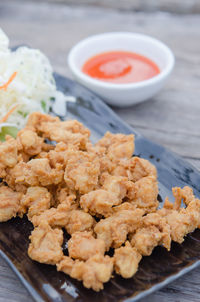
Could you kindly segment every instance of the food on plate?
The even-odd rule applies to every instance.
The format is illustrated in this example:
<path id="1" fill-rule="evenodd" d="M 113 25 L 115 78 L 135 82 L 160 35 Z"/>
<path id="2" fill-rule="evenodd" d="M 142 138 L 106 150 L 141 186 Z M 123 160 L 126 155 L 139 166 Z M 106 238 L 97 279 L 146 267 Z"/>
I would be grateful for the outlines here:
<path id="1" fill-rule="evenodd" d="M 74 259 L 86 260 L 92 257 L 93 255 L 100 254 L 104 255 L 105 251 L 105 244 L 104 240 L 94 238 L 92 232 L 89 232 L 86 231 L 82 232 L 76 232 L 73 234 L 68 242 L 68 248 L 69 256 Z"/>
<path id="2" fill-rule="evenodd" d="M 137 228 L 133 234 L 130 234 L 130 241 L 132 246 L 134 246 L 141 255 L 146 256 L 150 255 L 155 247 L 158 245 L 162 245 L 163 246 L 168 250 L 170 250 L 171 240 L 171 231 L 170 227 L 167 223 L 165 217 L 161 217 L 157 212 L 153 213 L 149 213 L 145 216 L 142 217 L 139 228 Z"/>
<path id="3" fill-rule="evenodd" d="M 4 140 L 6 134 L 8 134 L 15 137 L 19 129 L 24 127 L 30 113 L 37 111 L 44 113 L 48 113 L 51 105 L 51 101 L 53 100 L 60 103 L 67 101 L 67 97 L 62 92 L 57 90 L 53 74 L 53 69 L 48 59 L 41 51 L 23 46 L 24 47 L 19 47 L 15 50 L 11 50 L 9 47 L 9 40 L 0 27 L 0 105 L 0 140 Z"/>
<path id="4" fill-rule="evenodd" d="M 107 251 L 109 251 L 110 247 L 115 248 L 117 248 L 121 246 L 126 240 L 129 233 L 133 233 L 137 228 L 145 212 L 142 210 L 137 208 L 133 210 L 129 210 L 123 209 L 118 211 L 109 217 L 107 218 L 102 218 L 96 225 L 94 229 L 94 231 L 98 239 L 103 239 L 105 242 Z"/>
<path id="5" fill-rule="evenodd" d="M 164 216 L 168 225 L 170 226 L 171 234 L 171 239 L 176 242 L 183 243 L 185 235 L 194 231 L 200 225 L 199 220 L 200 222 L 200 200 L 196 198 L 193 194 L 192 189 L 188 187 L 184 187 L 183 189 L 179 188 L 173 188 L 173 194 L 175 198 L 175 203 L 170 203 L 167 198 L 164 205 L 164 207 L 157 212 L 163 217 Z M 181 201 L 185 203 L 186 207 L 181 209 Z"/>
<path id="6" fill-rule="evenodd" d="M 16 216 L 20 208 L 20 201 L 22 197 L 22 195 L 20 192 L 16 192 L 11 189 L 3 184 L 0 187 L 0 220 L 1 222 L 6 221 Z"/>
<path id="7" fill-rule="evenodd" d="M 113 258 L 109 257 L 108 255 L 104 256 L 100 254 L 96 254 L 88 259 L 87 261 L 74 260 L 70 257 L 64 256 L 61 260 L 57 265 L 57 270 L 65 273 L 69 275 L 73 278 L 80 280 L 78 281 L 83 281 L 83 285 L 87 288 L 91 288 L 96 291 L 102 290 L 103 288 L 103 283 L 108 282 L 112 276 L 113 268 Z"/>
<path id="8" fill-rule="evenodd" d="M 126 241 L 125 245 L 120 247 L 120 248 L 115 249 L 114 258 L 114 265 L 116 273 L 120 275 L 124 278 L 130 278 L 137 272 L 138 266 L 139 263 L 142 257 L 142 255 L 138 252 L 136 248 L 132 248 L 132 247 L 129 241 Z"/>
<path id="9" fill-rule="evenodd" d="M 21 200 L 22 213 L 23 212 L 27 213 L 29 219 L 30 219 L 36 215 L 38 215 L 46 210 L 47 210 L 50 208 L 50 204 L 51 196 L 47 189 L 48 188 L 34 186 L 36 187 L 29 187 Z"/>
<path id="10" fill-rule="evenodd" d="M 77 121 L 62 121 L 57 117 L 36 112 L 30 114 L 25 128 L 18 132 L 16 139 L 7 135 L 4 142 L 0 142 L 0 176 L 2 180 L 0 187 L 0 222 L 7 221 L 13 217 L 26 215 L 32 223 L 34 228 L 30 236 L 30 244 L 28 250 L 28 254 L 32 259 L 41 263 L 56 265 L 57 270 L 63 272 L 76 279 L 82 281 L 85 287 L 98 291 L 103 289 L 104 283 L 109 281 L 115 271 L 124 278 L 130 278 L 137 272 L 139 264 L 143 256 L 149 256 L 156 246 L 162 246 L 170 251 L 172 241 L 182 243 L 186 235 L 200 226 L 200 200 L 195 197 L 191 188 L 187 187 L 181 188 L 176 187 L 172 189 L 175 200 L 173 204 L 166 198 L 163 208 L 158 208 L 158 185 L 156 168 L 148 161 L 133 155 L 134 149 L 134 136 L 130 135 L 106 133 L 94 146 L 90 140 L 90 130 Z M 63 252 L 64 232 L 69 234 L 68 247 L 68 256 Z M 181 207 L 182 201 L 185 206 Z"/>
<path id="11" fill-rule="evenodd" d="M 34 229 L 30 237 L 31 242 L 28 249 L 28 254 L 32 259 L 42 263 L 50 264 L 54 265 L 59 262 L 62 258 L 62 248 L 61 248 L 63 241 L 63 232 L 61 229 L 57 228 L 52 229 L 47 222 L 43 220 L 43 221 L 40 222 L 39 226 Z"/>

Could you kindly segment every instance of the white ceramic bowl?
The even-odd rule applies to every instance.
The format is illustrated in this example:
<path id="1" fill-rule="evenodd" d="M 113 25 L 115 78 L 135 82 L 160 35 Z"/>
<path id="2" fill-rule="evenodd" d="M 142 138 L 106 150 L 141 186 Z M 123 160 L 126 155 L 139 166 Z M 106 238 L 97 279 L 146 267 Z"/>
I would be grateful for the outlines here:
<path id="1" fill-rule="evenodd" d="M 170 49 L 164 44 L 158 40 L 142 34 L 125 32 L 113 32 L 111 33 L 106 33 L 92 36 L 81 41 L 72 48 L 68 56 L 68 65 L 75 79 L 80 83 L 93 91 L 100 96 L 109 104 L 121 107 L 133 105 L 149 99 L 155 95 L 163 86 L 172 71 L 174 64 L 174 56 Z M 156 76 L 147 80 L 135 83 L 118 84 L 100 81 L 84 74 L 81 69 L 84 63 L 93 56 L 106 51 L 118 51 L 131 51 L 146 56 L 157 64 L 160 69 L 160 73 Z"/>

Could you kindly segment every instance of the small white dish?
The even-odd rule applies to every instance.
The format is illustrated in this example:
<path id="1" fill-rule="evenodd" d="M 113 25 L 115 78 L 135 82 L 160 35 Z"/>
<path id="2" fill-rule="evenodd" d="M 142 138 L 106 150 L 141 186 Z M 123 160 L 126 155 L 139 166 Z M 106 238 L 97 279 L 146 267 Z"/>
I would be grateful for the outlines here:
<path id="1" fill-rule="evenodd" d="M 93 91 L 104 99 L 108 104 L 123 107 L 135 104 L 148 100 L 160 91 L 170 74 L 174 66 L 174 56 L 172 52 L 165 44 L 154 38 L 142 34 L 125 32 L 114 32 L 110 33 L 106 33 L 92 36 L 81 41 L 72 48 L 68 56 L 68 65 L 75 79 L 80 83 Z M 140 54 L 147 57 L 156 63 L 160 69 L 160 73 L 158 75 L 147 80 L 135 83 L 119 84 L 111 83 L 98 80 L 91 77 L 82 72 L 82 66 L 88 59 L 103 52 L 112 51 L 120 51 L 118 50 L 133 52 Z"/>

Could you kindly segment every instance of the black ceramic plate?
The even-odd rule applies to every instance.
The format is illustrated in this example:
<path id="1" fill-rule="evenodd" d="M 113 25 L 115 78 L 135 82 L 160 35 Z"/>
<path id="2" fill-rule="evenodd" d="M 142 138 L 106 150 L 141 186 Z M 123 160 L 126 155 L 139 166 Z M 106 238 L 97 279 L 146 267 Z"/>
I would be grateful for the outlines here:
<path id="1" fill-rule="evenodd" d="M 140 264 L 139 269 L 135 276 L 130 279 L 124 279 L 118 276 L 114 276 L 111 281 L 106 284 L 104 290 L 98 293 L 85 289 L 80 282 L 74 280 L 62 273 L 57 272 L 54 266 L 43 265 L 33 261 L 27 256 L 28 238 L 32 229 L 31 223 L 26 219 L 15 218 L 5 223 L 0 223 L 0 253 L 18 276 L 36 301 L 73 302 L 99 302 L 134 301 L 149 294 L 181 276 L 196 267 L 200 264 L 200 231 L 198 230 L 188 236 L 182 245 L 172 244 L 172 250 L 168 253 L 163 247 L 157 247 L 151 256 L 143 258 Z M 89 127 L 92 133 L 92 140 L 98 140 L 107 130 L 116 133 L 120 132 L 125 134 L 134 133 L 136 138 L 136 155 L 149 159 L 152 163 L 156 165 L 158 172 L 161 205 L 163 200 L 167 195 L 172 198 L 171 191 L 172 186 L 183 186 L 187 184 L 193 188 L 196 195 L 200 196 L 199 192 L 200 176 L 197 170 L 181 159 L 161 146 L 154 143 L 144 138 L 122 121 L 97 97 L 92 93 L 78 84 L 68 79 L 55 75 L 57 86 L 67 94 L 77 97 L 76 103 L 68 103 L 68 115 L 62 118 L 72 118 L 77 119 Z"/>

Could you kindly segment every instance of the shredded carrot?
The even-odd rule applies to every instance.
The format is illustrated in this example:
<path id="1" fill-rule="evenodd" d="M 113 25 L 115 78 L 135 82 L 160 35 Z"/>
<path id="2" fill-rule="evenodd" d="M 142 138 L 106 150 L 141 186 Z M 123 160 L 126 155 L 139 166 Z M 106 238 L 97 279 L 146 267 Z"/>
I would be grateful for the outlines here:
<path id="1" fill-rule="evenodd" d="M 6 90 L 10 83 L 13 81 L 17 74 L 17 72 L 14 72 L 9 79 L 4 85 L 0 86 L 0 89 L 2 89 Z"/>
<path id="2" fill-rule="evenodd" d="M 18 106 L 18 104 L 17 104 L 11 108 L 7 113 L 0 121 L 0 123 L 2 123 L 6 122 L 6 121 L 8 118 L 15 110 Z"/>

